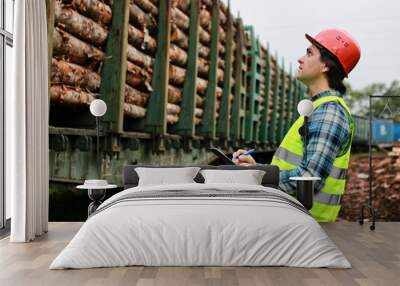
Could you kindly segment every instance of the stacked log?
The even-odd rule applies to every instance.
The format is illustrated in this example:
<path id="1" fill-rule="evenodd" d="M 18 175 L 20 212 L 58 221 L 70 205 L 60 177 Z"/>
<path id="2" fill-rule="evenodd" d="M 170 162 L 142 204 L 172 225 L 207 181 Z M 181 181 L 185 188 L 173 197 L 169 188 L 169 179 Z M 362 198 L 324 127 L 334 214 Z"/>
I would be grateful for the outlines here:
<path id="1" fill-rule="evenodd" d="M 211 7 L 208 10 L 207 7 L 204 3 L 200 8 L 200 23 L 201 27 L 210 33 L 211 33 L 211 29 L 212 27 L 211 22 L 212 24 L 212 19 L 210 11 Z"/>
<path id="2" fill-rule="evenodd" d="M 189 43 L 188 37 L 185 34 L 175 23 L 172 23 L 171 26 L 171 43 L 173 43 L 177 45 L 183 49 L 188 49 Z"/>
<path id="3" fill-rule="evenodd" d="M 146 106 L 147 103 L 149 98 L 149 95 L 150 94 L 139 91 L 136 89 L 131 87 L 130 85 L 126 84 L 125 89 L 125 103 L 131 104 L 132 105 L 136 105 L 140 107 Z"/>
<path id="4" fill-rule="evenodd" d="M 149 33 L 154 33 L 157 27 L 157 14 L 153 14 L 149 13 L 146 12 L 144 7 L 147 6 L 142 3 L 146 3 L 150 4 L 150 0 L 145 0 L 141 1 L 131 1 L 129 7 L 129 22 L 133 24 L 136 27 L 143 31 L 147 30 L 151 32 Z"/>
<path id="5" fill-rule="evenodd" d="M 80 106 L 78 105 L 86 106 L 90 104 L 96 97 L 93 93 L 83 91 L 79 88 L 73 87 L 69 87 L 63 84 L 52 84 L 50 88 L 50 100 L 57 103 L 62 104 Z"/>
<path id="6" fill-rule="evenodd" d="M 384 218 L 399 218 L 400 216 L 400 146 L 395 144 L 393 151 L 383 155 L 372 154 L 372 206 L 378 211 L 377 216 Z M 351 221 L 356 221 L 360 214 L 361 206 L 367 202 L 369 189 L 369 160 L 368 156 L 362 155 L 352 155 L 350 161 L 349 167 L 346 180 L 346 190 L 341 202 L 342 207 L 338 217 Z M 365 215 L 369 215 L 368 210 L 366 210 Z"/>
<path id="7" fill-rule="evenodd" d="M 207 10 L 211 11 L 213 2 L 213 0 L 201 0 L 201 4 L 204 5 L 207 9 Z"/>
<path id="8" fill-rule="evenodd" d="M 169 82 L 168 93 L 167 116 L 167 122 L 172 125 L 177 123 L 179 120 L 179 114 L 181 110 L 180 104 L 182 100 L 183 92 L 183 87 L 186 77 L 188 58 L 190 15 L 190 0 L 171 0 L 171 27 L 169 55 Z"/>
<path id="9" fill-rule="evenodd" d="M 270 82 L 269 99 L 270 101 L 268 113 L 268 126 L 271 126 L 273 113 L 274 106 L 273 102 L 274 98 L 275 86 L 277 83 L 275 75 L 277 61 L 276 63 L 276 58 L 270 55 Z"/>
<path id="10" fill-rule="evenodd" d="M 223 88 L 224 86 L 225 61 L 225 55 L 227 42 L 226 40 L 227 36 L 228 22 L 227 20 L 229 12 L 225 5 L 222 1 L 219 1 L 219 20 L 218 33 L 219 37 L 218 48 L 218 54 L 217 77 L 217 86 Z M 217 96 L 216 111 L 216 118 L 219 119 L 220 107 L 220 103 L 221 97 Z"/>
<path id="11" fill-rule="evenodd" d="M 236 83 L 235 80 L 236 73 L 236 69 L 241 67 L 237 67 L 237 60 L 241 61 L 241 59 L 236 59 L 236 55 L 238 46 L 237 46 L 236 42 L 238 34 L 237 34 L 239 31 L 237 22 L 234 18 L 232 15 L 232 44 L 231 63 L 232 61 L 231 75 L 230 84 L 231 82 L 230 95 L 230 108 L 231 106 L 229 113 L 229 121 L 231 120 L 233 109 L 233 104 L 235 97 L 235 90 L 236 84 L 241 84 L 240 82 Z M 238 116 L 236 113 L 234 116 Z"/>
<path id="12" fill-rule="evenodd" d="M 83 88 L 90 92 L 94 93 L 98 91 L 100 87 L 101 78 L 99 74 L 90 70 L 79 65 L 75 64 L 62 60 L 58 60 L 55 58 L 52 59 L 51 72 L 52 84 L 57 85 L 63 84 L 70 86 L 78 86 Z"/>
<path id="13" fill-rule="evenodd" d="M 75 63 L 85 67 L 85 66 L 94 71 L 100 72 L 100 63 L 104 60 L 105 56 L 104 52 L 100 49 L 81 40 L 64 31 L 60 27 L 55 27 L 53 34 L 53 50 L 54 58 L 59 59 L 63 59 L 69 62 Z"/>
<path id="14" fill-rule="evenodd" d="M 279 119 L 277 120 L 281 120 L 281 119 L 283 115 L 281 112 L 282 112 L 280 108 L 281 107 L 282 93 L 283 80 L 282 79 L 282 73 L 283 71 L 281 67 L 279 67 L 279 76 L 278 89 L 277 106 L 277 115 L 279 115 Z"/>
<path id="15" fill-rule="evenodd" d="M 53 34 L 53 57 L 51 61 L 51 85 L 50 92 L 52 104 L 60 104 L 86 106 L 94 99 L 98 97 L 101 83 L 101 70 L 103 61 L 108 57 L 105 53 L 105 44 L 108 37 L 113 15 L 112 6 L 113 0 L 56 0 L 55 5 L 55 28 Z M 127 34 L 126 77 L 125 87 L 124 114 L 134 119 L 144 118 L 152 91 L 152 84 L 154 61 L 157 49 L 157 40 L 159 8 L 159 0 L 131 0 L 129 4 Z M 182 93 L 187 73 L 191 0 L 171 0 L 171 28 L 169 56 L 169 64 L 167 119 L 170 125 L 178 122 L 181 109 Z M 195 121 L 197 125 L 201 124 L 210 70 L 210 54 L 212 23 L 212 11 L 214 0 L 201 0 L 199 16 L 198 69 L 197 73 Z M 225 66 L 225 55 L 227 44 L 228 18 L 232 16 L 223 2 L 219 1 L 218 45 L 216 102 L 217 118 L 219 117 L 220 101 L 223 94 Z M 266 49 L 262 46 L 262 79 L 260 83 L 259 112 L 259 126 L 261 126 L 262 112 L 266 103 L 272 102 L 275 87 L 274 76 L 277 59 L 271 57 L 270 72 L 271 80 L 270 89 L 266 90 L 265 84 L 267 55 Z M 236 59 L 238 24 L 233 19 L 232 58 L 231 82 L 229 99 L 232 107 L 235 91 L 235 85 L 246 85 L 246 78 L 240 83 L 235 83 L 236 60 L 243 61 L 242 74 L 251 63 L 246 58 Z M 280 110 L 280 101 L 282 97 L 281 76 L 277 83 L 280 87 L 276 103 L 277 115 L 282 117 L 277 119 L 276 123 L 287 115 L 289 111 L 287 97 L 283 105 L 284 109 Z M 268 103 L 268 127 L 271 123 L 273 105 Z M 250 51 L 252 43 L 245 32 L 245 45 Z M 290 79 L 285 75 L 285 90 L 289 89 Z M 245 108 L 245 101 L 244 97 L 241 109 Z M 234 115 L 229 111 L 229 118 Z"/>
<path id="16" fill-rule="evenodd" d="M 108 30 L 93 20 L 87 17 L 82 15 L 77 11 L 72 8 L 63 5 L 59 2 L 55 2 L 55 18 L 58 25 L 62 27 L 71 34 L 87 42 L 96 46 L 100 46 L 103 45 L 108 35 Z"/>
<path id="17" fill-rule="evenodd" d="M 152 75 L 152 69 L 150 68 L 143 68 L 134 64 L 129 61 L 127 63 L 126 84 L 130 85 L 130 86 L 139 90 L 151 91 L 151 84 L 150 86 Z"/>
<path id="18" fill-rule="evenodd" d="M 186 77 L 186 69 L 180 67 L 172 64 L 170 64 L 169 67 L 169 83 L 175 86 L 175 87 L 179 87 L 182 88 L 184 82 Z"/>
<path id="19" fill-rule="evenodd" d="M 207 88 L 210 69 L 210 46 L 211 42 L 212 10 L 212 1 L 200 0 L 200 20 L 199 18 L 200 25 L 199 37 L 198 60 L 197 83 L 197 88 L 195 116 L 195 126 L 202 124 L 202 117 L 204 113 L 204 105 Z M 208 44 L 204 41 L 208 39 Z"/>
<path id="20" fill-rule="evenodd" d="M 289 74 L 285 73 L 285 88 L 283 100 L 284 100 L 284 109 L 282 113 L 284 117 L 284 124 L 289 118 L 288 119 L 289 112 L 289 97 L 288 99 L 289 93 L 289 86 L 291 82 L 290 81 Z"/>
<path id="21" fill-rule="evenodd" d="M 146 13 L 150 13 L 153 17 L 157 17 L 158 15 L 158 11 L 157 2 L 159 1 L 153 1 L 139 0 L 135 0 L 135 1 Z"/>
<path id="22" fill-rule="evenodd" d="M 147 30 L 143 31 L 137 28 L 130 24 L 128 26 L 128 42 L 142 50 L 147 50 L 153 56 L 156 50 L 156 42 L 154 38 L 150 37 Z"/>
<path id="23" fill-rule="evenodd" d="M 249 99 L 249 94 L 248 96 L 250 86 L 249 85 L 250 82 L 248 81 L 247 70 L 251 69 L 251 61 L 252 59 L 248 52 L 251 50 L 251 46 L 250 35 L 245 29 L 244 32 L 244 48 L 247 52 L 248 58 L 247 56 L 245 64 L 246 66 L 246 70 L 245 77 L 244 79 L 246 83 L 246 100 L 245 113 L 248 114 L 249 110 L 249 103 L 250 103 L 247 99 L 248 97 Z"/>
<path id="24" fill-rule="evenodd" d="M 266 87 L 265 85 L 266 81 L 266 77 L 267 57 L 267 51 L 265 47 L 261 45 L 261 74 L 262 74 L 260 86 L 260 95 L 259 106 L 260 104 L 259 111 L 259 128 L 261 128 L 263 122 L 262 119 L 262 115 L 264 110 L 268 103 L 268 94 L 270 94 L 266 91 Z"/>
<path id="25" fill-rule="evenodd" d="M 108 5 L 100 1 L 96 0 L 64 0 L 63 3 L 71 5 L 77 11 L 83 15 L 94 20 L 96 22 L 104 26 L 104 27 L 108 27 L 111 23 L 112 15 L 111 5 Z"/>
<path id="26" fill-rule="evenodd" d="M 282 91 L 282 82 L 283 84 L 282 76 L 282 72 L 284 72 L 280 66 L 278 69 L 279 73 L 278 82 L 276 83 L 278 86 L 278 92 L 276 102 L 276 115 L 275 128 L 277 136 L 278 136 L 279 132 L 279 125 L 281 120 L 283 120 L 283 115 L 281 109 Z M 281 138 L 275 137 L 279 140 Z"/>
<path id="27" fill-rule="evenodd" d="M 157 29 L 158 5 L 156 1 L 144 0 L 137 0 L 129 2 L 129 11 L 128 34 L 126 73 L 124 105 L 124 115 L 129 118 L 140 119 L 146 117 L 147 107 L 152 90 L 151 84 L 153 73 L 154 60 L 157 47 Z"/>
<path id="28" fill-rule="evenodd" d="M 98 0 L 65 0 L 62 2 L 57 0 L 54 4 L 55 20 L 55 27 L 53 31 L 53 57 L 51 61 L 51 75 L 50 98 L 52 104 L 57 104 L 87 107 L 98 95 L 100 87 L 101 79 L 100 75 L 102 63 L 106 56 L 104 50 L 105 43 L 107 39 L 112 17 L 112 11 L 110 6 Z"/>
<path id="29" fill-rule="evenodd" d="M 236 88 L 236 84 L 240 86 L 240 94 L 238 95 L 240 98 L 239 114 L 233 114 L 231 110 L 232 116 L 238 116 L 239 130 L 240 134 L 239 138 L 242 139 L 244 134 L 241 133 L 244 129 L 245 120 L 246 100 L 247 95 L 246 92 L 246 85 L 247 63 L 247 55 L 245 45 L 244 35 L 244 31 L 239 28 L 239 23 L 235 21 L 234 28 L 234 39 L 236 47 L 233 56 L 235 60 L 235 67 L 236 65 L 236 61 L 239 61 L 239 67 L 241 74 L 241 82 L 235 82 L 233 86 L 233 90 L 237 89 Z M 236 55 L 236 49 L 241 49 L 242 53 L 241 58 Z M 242 39 L 242 42 L 240 42 L 239 35 Z M 239 100 L 239 98 L 235 98 L 235 100 Z M 236 70 L 234 72 L 236 75 Z"/>

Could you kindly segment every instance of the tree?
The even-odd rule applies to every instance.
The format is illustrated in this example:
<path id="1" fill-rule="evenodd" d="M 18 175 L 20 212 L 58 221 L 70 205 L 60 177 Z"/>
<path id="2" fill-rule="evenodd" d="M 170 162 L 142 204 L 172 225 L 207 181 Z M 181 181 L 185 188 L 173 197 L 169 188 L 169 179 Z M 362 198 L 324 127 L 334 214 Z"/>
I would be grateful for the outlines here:
<path id="1" fill-rule="evenodd" d="M 369 95 L 373 94 L 380 95 L 394 96 L 398 96 L 398 98 L 372 98 L 372 105 L 373 117 L 378 118 L 392 119 L 395 121 L 400 122 L 400 81 L 395 80 L 390 83 L 392 84 L 387 85 L 383 83 L 373 83 L 360 90 L 353 90 L 350 85 L 346 84 L 347 90 L 347 94 L 345 98 L 346 102 L 348 103 L 353 114 L 363 116 L 369 116 Z"/>

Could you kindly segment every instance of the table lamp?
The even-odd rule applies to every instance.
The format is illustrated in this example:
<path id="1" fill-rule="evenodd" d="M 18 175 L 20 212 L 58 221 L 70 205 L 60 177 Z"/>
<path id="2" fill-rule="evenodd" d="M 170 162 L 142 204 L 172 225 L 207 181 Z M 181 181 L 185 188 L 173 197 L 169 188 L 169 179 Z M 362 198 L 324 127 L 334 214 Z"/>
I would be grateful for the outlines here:
<path id="1" fill-rule="evenodd" d="M 313 205 L 313 200 L 315 180 L 316 181 L 321 179 L 318 177 L 290 177 L 289 180 L 295 180 L 297 188 L 296 193 L 296 197 L 309 211 Z M 299 111 L 300 116 L 304 116 L 304 124 L 300 127 L 299 132 L 303 139 L 304 153 L 304 158 L 306 155 L 306 151 L 308 131 L 307 122 L 308 124 L 308 117 L 312 114 L 313 110 L 313 102 L 307 99 L 302 99 L 299 103 L 297 107 L 298 113 Z"/>
<path id="2" fill-rule="evenodd" d="M 308 121 L 308 117 L 312 114 L 313 110 L 313 105 L 312 101 L 307 99 L 302 99 L 298 104 L 297 109 L 300 116 L 304 116 L 304 123 L 299 130 L 300 135 L 302 135 L 304 141 L 303 142 L 304 149 L 307 145 L 307 141 L 308 129 L 307 125 Z"/>
<path id="3" fill-rule="evenodd" d="M 100 180 L 101 172 L 101 168 L 100 153 L 99 146 L 100 126 L 100 121 L 101 117 L 105 114 L 107 110 L 107 106 L 105 102 L 100 99 L 96 99 L 91 102 L 90 107 L 90 111 L 93 116 L 95 116 L 96 120 L 96 126 L 97 146 L 97 159 L 98 173 L 98 177 Z"/>

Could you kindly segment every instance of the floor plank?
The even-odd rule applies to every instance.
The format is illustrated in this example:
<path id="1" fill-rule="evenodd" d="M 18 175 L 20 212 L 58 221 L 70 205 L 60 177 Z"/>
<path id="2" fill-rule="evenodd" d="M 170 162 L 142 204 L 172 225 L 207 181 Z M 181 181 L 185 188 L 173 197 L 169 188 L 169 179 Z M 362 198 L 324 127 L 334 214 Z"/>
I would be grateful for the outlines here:
<path id="1" fill-rule="evenodd" d="M 329 236 L 343 252 L 352 264 L 353 269 L 317 269 L 277 267 L 126 267 L 74 270 L 64 270 L 50 271 L 48 267 L 57 254 L 64 248 L 78 230 L 83 223 L 50 223 L 48 233 L 31 243 L 10 243 L 8 238 L 0 240 L 0 285 L 4 286 L 29 285 L 50 285 L 65 286 L 82 285 L 86 286 L 95 285 L 177 286 L 183 285 L 206 286 L 210 285 L 249 286 L 282 285 L 339 285 L 384 286 L 399 285 L 398 276 L 400 272 L 400 222 L 379 222 L 375 231 L 370 231 L 367 225 L 360 226 L 356 223 L 341 221 L 341 222 L 322 225 Z"/>

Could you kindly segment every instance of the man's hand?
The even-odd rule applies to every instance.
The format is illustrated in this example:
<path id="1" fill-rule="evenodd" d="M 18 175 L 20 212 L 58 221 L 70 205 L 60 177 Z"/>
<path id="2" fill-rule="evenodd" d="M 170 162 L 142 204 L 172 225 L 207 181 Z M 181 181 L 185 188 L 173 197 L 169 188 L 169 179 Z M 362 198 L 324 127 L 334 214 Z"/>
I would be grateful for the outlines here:
<path id="1" fill-rule="evenodd" d="M 242 154 L 246 153 L 246 150 L 242 149 L 238 149 L 237 151 L 233 153 L 233 157 L 232 160 L 236 165 L 247 166 L 256 165 L 256 162 L 252 156 L 250 155 L 249 155 L 238 157 Z"/>

